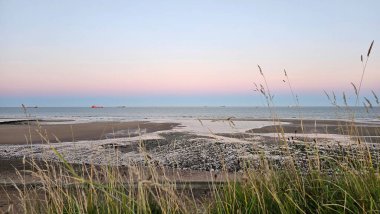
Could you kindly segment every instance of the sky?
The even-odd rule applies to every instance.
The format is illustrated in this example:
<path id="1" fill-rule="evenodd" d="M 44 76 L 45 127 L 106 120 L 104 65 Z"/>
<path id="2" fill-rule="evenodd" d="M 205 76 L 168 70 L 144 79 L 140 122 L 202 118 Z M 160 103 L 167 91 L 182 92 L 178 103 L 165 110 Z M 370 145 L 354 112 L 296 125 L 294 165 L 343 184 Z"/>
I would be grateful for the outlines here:
<path id="1" fill-rule="evenodd" d="M 276 105 L 295 105 L 290 89 L 282 71 L 286 68 L 294 94 L 298 95 L 300 104 L 304 106 L 330 105 L 323 91 L 330 93 L 334 91 L 338 98 L 345 92 L 350 102 L 355 100 L 354 91 L 350 83 L 359 84 L 363 66 L 360 60 L 360 54 L 366 56 L 370 43 L 375 40 L 362 84 L 362 94 L 372 99 L 370 91 L 380 94 L 380 26 L 380 0 L 348 1 L 336 1 L 277 1 L 222 1 L 195 0 L 189 1 L 104 1 L 6 0 L 0 0 L 0 106 L 19 106 L 23 104 L 33 106 L 88 106 L 92 105 L 113 106 L 193 106 L 216 105 L 236 106 L 265 105 L 265 100 L 256 92 L 254 84 L 265 84 L 257 66 L 261 66 Z"/>

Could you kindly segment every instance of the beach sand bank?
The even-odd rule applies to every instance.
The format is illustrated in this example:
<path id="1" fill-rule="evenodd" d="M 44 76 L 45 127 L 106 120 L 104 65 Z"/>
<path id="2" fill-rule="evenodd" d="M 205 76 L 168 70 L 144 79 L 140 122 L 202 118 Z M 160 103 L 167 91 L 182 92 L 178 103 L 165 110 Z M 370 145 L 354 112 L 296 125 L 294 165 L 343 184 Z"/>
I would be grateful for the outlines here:
<path id="1" fill-rule="evenodd" d="M 0 124 L 0 144 L 24 144 L 31 143 L 35 144 L 46 143 L 41 134 L 48 139 L 52 143 L 58 142 L 57 139 L 61 142 L 70 142 L 86 140 L 98 140 L 111 138 L 130 137 L 137 136 L 142 133 L 149 133 L 166 130 L 170 130 L 180 124 L 174 123 L 155 123 L 144 121 L 118 122 L 94 122 L 88 123 L 66 124 L 46 124 L 42 123 L 40 124 L 35 121 L 23 122 Z"/>
<path id="2" fill-rule="evenodd" d="M 248 132 L 253 133 L 275 133 L 283 131 L 285 133 L 295 133 L 302 134 L 300 133 L 311 134 L 315 133 L 324 134 L 352 135 L 359 136 L 380 136 L 380 124 L 378 123 L 353 122 L 349 121 L 337 120 L 310 120 L 286 119 L 281 119 L 274 122 L 269 126 L 266 126 L 249 130 Z"/>

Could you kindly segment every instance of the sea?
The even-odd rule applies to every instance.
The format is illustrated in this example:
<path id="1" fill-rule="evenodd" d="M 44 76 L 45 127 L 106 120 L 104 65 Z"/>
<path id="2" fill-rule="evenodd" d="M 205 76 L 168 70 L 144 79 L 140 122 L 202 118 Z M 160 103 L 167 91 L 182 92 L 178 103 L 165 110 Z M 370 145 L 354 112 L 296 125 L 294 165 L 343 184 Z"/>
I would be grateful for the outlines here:
<path id="1" fill-rule="evenodd" d="M 380 107 L 367 108 L 361 107 L 276 107 L 271 108 L 267 107 L 233 107 L 225 106 L 213 107 L 203 106 L 201 107 L 107 107 L 101 108 L 79 107 L 35 107 L 31 108 L 11 107 L 0 107 L 0 122 L 27 119 L 54 120 L 64 120 L 76 122 L 109 121 L 157 120 L 162 120 L 171 121 L 189 119 L 224 119 L 228 118 L 245 119 L 269 119 L 273 118 L 290 119 L 334 120 L 351 120 L 353 113 L 357 121 L 380 123 Z"/>

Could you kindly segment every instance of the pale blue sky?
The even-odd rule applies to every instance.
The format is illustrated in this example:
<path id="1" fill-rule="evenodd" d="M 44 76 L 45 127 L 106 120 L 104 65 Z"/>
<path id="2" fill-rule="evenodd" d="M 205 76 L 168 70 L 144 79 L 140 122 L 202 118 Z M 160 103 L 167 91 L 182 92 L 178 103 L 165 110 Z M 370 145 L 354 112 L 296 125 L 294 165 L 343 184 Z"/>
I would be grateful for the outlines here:
<path id="1" fill-rule="evenodd" d="M 0 0 L 0 106 L 18 106 L 22 103 L 44 106 L 86 106 L 96 104 L 108 106 L 121 105 L 262 105 L 262 99 L 252 91 L 254 82 L 262 82 L 257 70 L 257 63 L 263 67 L 278 105 L 293 105 L 289 90 L 282 80 L 284 67 L 288 70 L 295 92 L 300 95 L 301 105 L 328 105 L 322 90 L 352 93 L 350 82 L 358 83 L 361 73 L 360 54 L 365 53 L 371 41 L 375 39 L 375 45 L 364 81 L 364 93 L 368 94 L 370 88 L 380 93 L 379 81 L 380 59 L 376 41 L 380 41 L 380 1 L 190 1 L 12 1 Z"/>

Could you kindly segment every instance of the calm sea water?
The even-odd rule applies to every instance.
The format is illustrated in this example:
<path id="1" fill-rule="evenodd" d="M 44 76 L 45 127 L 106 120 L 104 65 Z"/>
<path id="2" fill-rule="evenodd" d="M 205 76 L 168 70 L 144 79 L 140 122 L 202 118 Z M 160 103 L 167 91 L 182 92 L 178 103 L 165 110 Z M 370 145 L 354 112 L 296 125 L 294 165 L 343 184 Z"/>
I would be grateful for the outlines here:
<path id="1" fill-rule="evenodd" d="M 119 108 L 113 107 L 92 109 L 85 107 L 40 107 L 38 108 L 27 108 L 27 114 L 34 118 L 45 119 L 67 119 L 79 121 L 93 121 L 116 120 L 138 120 L 161 119 L 172 120 L 190 118 L 213 119 L 232 117 L 239 118 L 259 119 L 272 118 L 270 109 L 266 107 L 133 107 Z M 280 118 L 299 118 L 301 114 L 303 119 L 349 119 L 352 112 L 334 107 L 276 107 L 271 110 Z M 369 109 L 368 113 L 364 107 L 351 108 L 355 110 L 356 120 L 380 122 L 380 107 Z M 0 107 L 0 121 L 25 118 L 25 114 L 22 108 L 10 107 Z"/>

